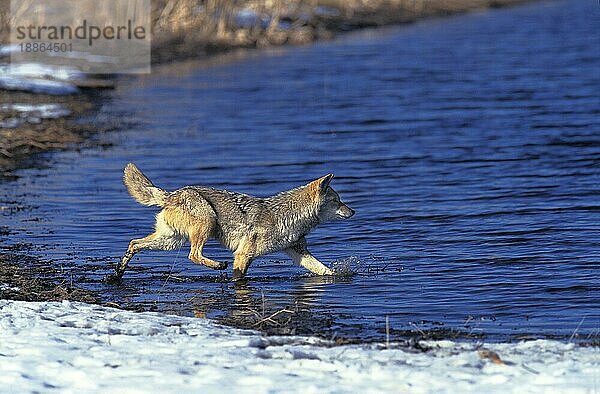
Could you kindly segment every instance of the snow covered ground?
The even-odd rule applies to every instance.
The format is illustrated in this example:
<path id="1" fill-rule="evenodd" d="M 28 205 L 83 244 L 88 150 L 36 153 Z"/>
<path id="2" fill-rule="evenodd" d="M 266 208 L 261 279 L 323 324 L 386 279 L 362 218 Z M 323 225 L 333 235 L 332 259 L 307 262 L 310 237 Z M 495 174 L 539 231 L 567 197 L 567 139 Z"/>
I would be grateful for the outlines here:
<path id="1" fill-rule="evenodd" d="M 259 333 L 223 327 L 206 320 L 151 313 L 136 313 L 81 303 L 34 303 L 0 300 L 0 392 L 162 392 L 233 392 L 240 393 L 287 392 L 310 393 L 345 392 L 442 392 L 595 393 L 600 391 L 600 348 L 579 348 L 572 344 L 543 340 L 513 344 L 486 344 L 487 355 L 496 353 L 501 358 L 488 357 L 473 344 L 463 344 L 447 341 L 425 342 L 433 349 L 425 353 L 398 348 L 387 349 L 382 345 L 324 347 L 328 342 L 308 337 L 263 337 Z"/>
<path id="2" fill-rule="evenodd" d="M 79 89 L 71 82 L 76 79 L 84 79 L 84 74 L 74 68 L 54 66 L 36 63 L 24 63 L 20 64 L 0 64 L 0 89 L 23 91 L 41 94 L 60 95 L 65 95 L 79 92 Z"/>
<path id="3" fill-rule="evenodd" d="M 17 103 L 13 104 L 0 104 L 0 113 L 7 111 L 17 112 L 18 116 L 0 120 L 0 128 L 14 128 L 26 122 L 34 124 L 40 123 L 42 119 L 54 119 L 70 115 L 71 111 L 61 104 L 22 104 Z"/>

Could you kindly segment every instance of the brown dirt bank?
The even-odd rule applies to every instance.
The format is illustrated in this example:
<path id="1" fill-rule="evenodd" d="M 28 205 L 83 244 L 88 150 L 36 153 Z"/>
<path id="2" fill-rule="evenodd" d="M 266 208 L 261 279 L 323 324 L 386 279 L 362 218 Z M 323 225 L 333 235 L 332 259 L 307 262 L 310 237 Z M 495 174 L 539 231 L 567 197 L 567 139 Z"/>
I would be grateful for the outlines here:
<path id="1" fill-rule="evenodd" d="M 423 18 L 441 16 L 518 4 L 528 0 L 204 0 L 152 0 L 152 14 L 153 32 L 152 63 L 162 63 L 180 59 L 204 57 L 213 53 L 239 48 L 258 48 L 282 45 L 297 45 L 334 37 L 337 33 L 361 28 L 413 22 Z"/>
<path id="2" fill-rule="evenodd" d="M 448 15 L 478 10 L 508 6 L 532 0 L 151 0 L 151 16 L 153 48 L 152 55 L 153 62 L 168 62 L 184 58 L 204 57 L 214 52 L 225 51 L 234 48 L 256 48 L 287 44 L 304 44 L 320 39 L 333 37 L 336 33 L 361 28 L 413 22 L 423 18 Z M 8 43 L 10 23 L 10 1 L 1 1 L 0 6 L 0 43 Z"/>
<path id="3" fill-rule="evenodd" d="M 14 104 L 59 104 L 70 110 L 70 116 L 53 119 L 38 119 L 38 123 L 24 122 L 16 127 L 6 128 L 0 128 L 0 178 L 11 178 L 13 170 L 33 163 L 36 154 L 51 150 L 66 149 L 84 141 L 89 134 L 108 129 L 107 127 L 76 122 L 77 118 L 94 109 L 95 98 L 93 94 L 83 94 L 63 96 L 55 96 L 0 90 L 0 106 Z M 9 110 L 0 110 L 0 122 L 7 119 L 18 118 L 20 114 Z"/>
<path id="4" fill-rule="evenodd" d="M 91 303 L 101 303 L 99 297 L 91 292 L 75 287 L 65 273 L 60 272 L 50 264 L 44 264 L 28 256 L 1 252 L 0 257 L 0 299 L 6 299 L 28 301 L 58 301 L 67 300 Z"/>

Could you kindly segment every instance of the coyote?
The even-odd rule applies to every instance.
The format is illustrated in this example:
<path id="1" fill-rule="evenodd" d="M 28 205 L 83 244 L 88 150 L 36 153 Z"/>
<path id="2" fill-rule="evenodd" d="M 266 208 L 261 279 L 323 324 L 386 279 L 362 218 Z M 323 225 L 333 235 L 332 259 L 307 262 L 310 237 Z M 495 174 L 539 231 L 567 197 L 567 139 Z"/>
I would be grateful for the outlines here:
<path id="1" fill-rule="evenodd" d="M 191 245 L 189 259 L 193 262 L 218 270 L 227 269 L 227 263 L 213 260 L 202 255 L 202 250 L 208 239 L 215 239 L 233 252 L 233 280 L 243 279 L 253 258 L 277 251 L 284 251 L 299 265 L 318 275 L 332 275 L 333 271 L 319 261 L 308 251 L 305 236 L 318 224 L 327 221 L 350 218 L 355 212 L 341 201 L 338 194 L 329 186 L 334 174 L 326 175 L 303 186 L 265 198 L 200 186 L 189 186 L 170 192 L 157 187 L 133 164 L 129 162 L 124 170 L 124 182 L 130 195 L 140 204 L 158 206 L 162 208 L 156 216 L 155 232 L 143 238 L 131 240 L 128 248 L 115 270 L 115 274 L 108 279 L 119 282 L 132 256 L 144 249 L 169 250 L 180 248 L 188 239 Z"/>

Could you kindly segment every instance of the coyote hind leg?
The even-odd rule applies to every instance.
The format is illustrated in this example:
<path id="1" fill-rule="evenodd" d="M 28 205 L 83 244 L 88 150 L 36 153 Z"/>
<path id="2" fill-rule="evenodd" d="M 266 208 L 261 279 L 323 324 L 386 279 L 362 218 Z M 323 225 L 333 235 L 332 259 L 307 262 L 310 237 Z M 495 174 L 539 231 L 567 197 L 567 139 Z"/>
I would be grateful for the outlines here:
<path id="1" fill-rule="evenodd" d="M 156 232 L 140 239 L 134 239 L 129 243 L 129 247 L 116 267 L 114 277 L 113 279 L 121 279 L 127 267 L 129 262 L 135 254 L 143 250 L 149 249 L 154 250 L 172 250 L 181 246 L 185 241 L 181 238 L 174 235 L 176 234 L 168 235 L 160 234 Z"/>
<path id="2" fill-rule="evenodd" d="M 121 278 L 123 274 L 126 269 L 129 262 L 135 254 L 151 245 L 157 236 L 156 232 L 151 234 L 141 239 L 134 239 L 130 241 L 127 251 L 124 254 L 122 258 L 115 268 L 115 277 Z"/>
<path id="3" fill-rule="evenodd" d="M 206 218 L 206 220 L 198 220 L 194 227 L 194 232 L 190 234 L 190 244 L 191 242 L 190 252 L 188 258 L 193 262 L 197 264 L 201 264 L 217 270 L 222 270 L 227 268 L 227 263 L 216 261 L 202 255 L 202 251 L 205 244 L 209 238 L 213 227 L 215 224 L 213 218 Z"/>
<path id="4" fill-rule="evenodd" d="M 119 281 L 122 277 L 130 261 L 136 253 L 146 249 L 159 250 L 173 250 L 183 245 L 185 241 L 185 238 L 176 232 L 163 221 L 162 212 L 157 215 L 156 231 L 153 233 L 143 238 L 131 240 L 127 250 L 120 261 L 115 268 L 115 272 L 113 276 L 108 278 L 111 281 Z"/>

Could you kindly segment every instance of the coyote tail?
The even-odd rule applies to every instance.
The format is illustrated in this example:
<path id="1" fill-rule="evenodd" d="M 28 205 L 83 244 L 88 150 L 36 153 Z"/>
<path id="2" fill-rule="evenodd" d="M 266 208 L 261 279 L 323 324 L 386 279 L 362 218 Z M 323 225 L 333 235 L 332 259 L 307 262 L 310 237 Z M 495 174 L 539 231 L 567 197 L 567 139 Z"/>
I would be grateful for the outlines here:
<path id="1" fill-rule="evenodd" d="M 139 203 L 147 206 L 156 205 L 161 207 L 165 205 L 166 199 L 168 196 L 168 192 L 156 186 L 132 163 L 128 163 L 125 167 L 123 181 L 130 195 Z"/>

